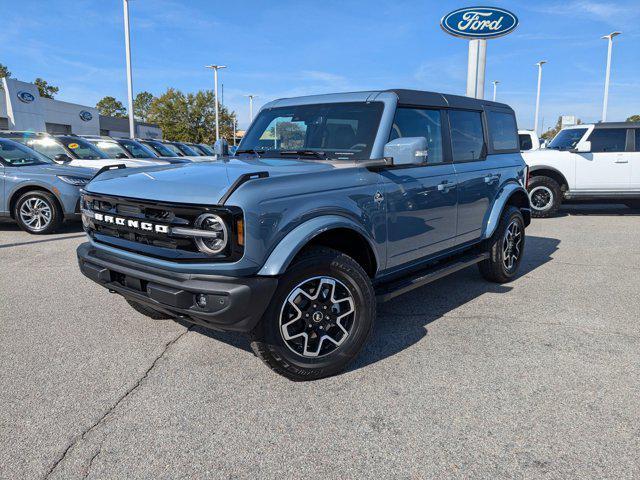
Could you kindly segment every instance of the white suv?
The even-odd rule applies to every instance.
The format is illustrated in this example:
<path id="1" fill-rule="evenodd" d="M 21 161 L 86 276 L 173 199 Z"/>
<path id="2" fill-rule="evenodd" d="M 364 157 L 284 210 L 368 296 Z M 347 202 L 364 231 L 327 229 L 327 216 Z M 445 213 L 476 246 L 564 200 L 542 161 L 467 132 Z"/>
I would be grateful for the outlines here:
<path id="1" fill-rule="evenodd" d="M 577 125 L 563 129 L 555 137 L 546 149 L 521 153 L 530 168 L 530 174 L 528 187 L 532 209 L 532 215 L 536 217 L 548 217 L 556 211 L 564 199 L 578 200 L 615 199 L 632 207 L 640 206 L 640 123 L 605 123 Z"/>

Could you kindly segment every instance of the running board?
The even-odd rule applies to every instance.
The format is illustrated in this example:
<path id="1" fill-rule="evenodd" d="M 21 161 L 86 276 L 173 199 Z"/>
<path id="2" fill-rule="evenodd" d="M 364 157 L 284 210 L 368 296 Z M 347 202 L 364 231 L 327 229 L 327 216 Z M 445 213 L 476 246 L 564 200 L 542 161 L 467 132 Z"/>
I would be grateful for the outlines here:
<path id="1" fill-rule="evenodd" d="M 420 271 L 408 277 L 404 277 L 388 283 L 382 284 L 376 288 L 376 298 L 378 302 L 385 302 L 410 291 L 423 286 L 436 280 L 480 262 L 491 257 L 487 251 L 479 254 L 468 254 L 460 257 L 456 257 L 450 260 Z"/>

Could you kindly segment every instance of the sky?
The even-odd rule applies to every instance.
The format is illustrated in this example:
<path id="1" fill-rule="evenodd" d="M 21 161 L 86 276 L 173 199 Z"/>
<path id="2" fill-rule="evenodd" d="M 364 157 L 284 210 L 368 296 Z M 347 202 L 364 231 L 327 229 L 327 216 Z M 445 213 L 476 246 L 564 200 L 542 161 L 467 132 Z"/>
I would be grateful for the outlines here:
<path id="1" fill-rule="evenodd" d="M 624 33 L 614 40 L 608 121 L 624 120 L 640 111 L 640 0 L 603 1 L 587 0 L 492 1 L 468 2 L 421 0 L 326 0 L 230 1 L 185 0 L 130 0 L 134 93 L 146 90 L 158 96 L 170 86 L 186 92 L 213 88 L 213 73 L 203 67 L 211 63 L 229 65 L 220 73 L 225 105 L 238 113 L 240 127 L 246 127 L 249 117 L 247 94 L 256 94 L 254 109 L 275 98 L 321 93 L 394 88 L 411 88 L 465 95 L 468 41 L 445 34 L 439 26 L 440 18 L 453 9 L 477 4 L 504 7 L 517 15 L 521 23 L 511 35 L 488 41 L 485 98 L 492 98 L 492 80 L 499 80 L 497 100 L 510 104 L 516 112 L 520 128 L 533 128 L 538 60 L 548 60 L 543 70 L 541 108 L 544 130 L 554 125 L 559 115 L 575 115 L 584 122 L 598 121 L 601 117 L 607 42 L 600 37 L 617 29 Z M 122 0 L 0 0 L 0 62 L 8 66 L 14 77 L 28 82 L 40 76 L 61 89 L 56 99 L 93 106 L 103 96 L 112 95 L 126 104 L 126 84 Z"/>

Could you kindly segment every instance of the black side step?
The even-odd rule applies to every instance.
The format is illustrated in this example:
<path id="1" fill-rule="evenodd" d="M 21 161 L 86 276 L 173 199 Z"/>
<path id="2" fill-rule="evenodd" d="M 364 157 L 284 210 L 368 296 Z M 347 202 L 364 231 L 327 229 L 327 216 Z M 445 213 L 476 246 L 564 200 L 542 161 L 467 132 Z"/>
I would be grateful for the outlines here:
<path id="1" fill-rule="evenodd" d="M 432 267 L 419 271 L 411 276 L 402 278 L 388 283 L 382 284 L 376 288 L 376 298 L 378 302 L 386 302 L 398 296 L 425 285 L 436 280 L 489 258 L 490 254 L 486 252 L 464 255 L 436 265 Z"/>

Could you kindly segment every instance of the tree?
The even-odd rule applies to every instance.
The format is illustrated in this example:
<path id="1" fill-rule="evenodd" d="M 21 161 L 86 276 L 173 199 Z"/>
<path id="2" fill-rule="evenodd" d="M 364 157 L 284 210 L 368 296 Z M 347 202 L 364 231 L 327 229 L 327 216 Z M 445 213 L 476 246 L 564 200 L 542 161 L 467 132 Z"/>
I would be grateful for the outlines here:
<path id="1" fill-rule="evenodd" d="M 11 76 L 11 72 L 7 69 L 9 68 L 3 64 L 0 63 L 0 78 L 9 77 Z"/>
<path id="2" fill-rule="evenodd" d="M 135 98 L 133 103 L 134 111 L 134 116 L 139 120 L 145 122 L 147 121 L 151 105 L 155 97 L 149 92 L 144 91 L 137 94 Z"/>
<path id="3" fill-rule="evenodd" d="M 122 103 L 111 96 L 104 96 L 101 100 L 97 102 L 96 107 L 101 115 L 121 118 L 126 117 L 127 113 L 126 109 Z"/>
<path id="4" fill-rule="evenodd" d="M 640 115 L 632 115 L 625 120 L 628 122 L 640 122 Z"/>
<path id="5" fill-rule="evenodd" d="M 59 88 L 48 84 L 48 82 L 42 78 L 38 77 L 33 82 L 37 87 L 39 91 L 41 97 L 49 98 L 53 99 L 55 94 L 58 94 Z"/>
<path id="6" fill-rule="evenodd" d="M 173 140 L 200 143 L 213 143 L 215 139 L 215 120 L 214 93 L 209 90 L 186 94 L 170 87 L 164 94 L 152 101 L 149 111 L 148 120 L 159 125 L 163 132 L 163 136 Z M 219 105 L 220 133 L 221 137 L 231 139 L 233 130 L 233 120 L 234 114 L 229 112 L 224 106 Z"/>

